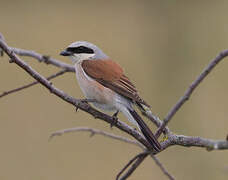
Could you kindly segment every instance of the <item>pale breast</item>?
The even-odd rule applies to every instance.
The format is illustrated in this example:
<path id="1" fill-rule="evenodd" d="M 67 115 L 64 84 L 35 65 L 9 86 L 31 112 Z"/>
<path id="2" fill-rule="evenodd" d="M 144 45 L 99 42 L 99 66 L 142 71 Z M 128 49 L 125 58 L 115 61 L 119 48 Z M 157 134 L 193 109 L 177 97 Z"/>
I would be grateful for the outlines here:
<path id="1" fill-rule="evenodd" d="M 99 83 L 88 76 L 83 70 L 80 63 L 76 63 L 75 65 L 76 77 L 79 85 L 84 95 L 89 99 L 94 99 L 98 102 L 97 103 L 93 103 L 95 106 L 101 109 L 108 110 L 114 110 L 116 109 L 113 104 L 115 95 L 115 92 L 105 87 Z"/>

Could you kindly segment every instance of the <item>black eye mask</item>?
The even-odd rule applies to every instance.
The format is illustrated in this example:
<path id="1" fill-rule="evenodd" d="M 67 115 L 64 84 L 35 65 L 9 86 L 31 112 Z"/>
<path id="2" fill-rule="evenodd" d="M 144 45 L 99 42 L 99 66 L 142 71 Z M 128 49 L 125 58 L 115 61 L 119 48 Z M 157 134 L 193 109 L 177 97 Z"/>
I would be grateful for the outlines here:
<path id="1" fill-rule="evenodd" d="M 69 47 L 66 49 L 68 52 L 72 52 L 74 54 L 79 54 L 83 53 L 90 54 L 94 54 L 94 53 L 93 49 L 83 46 L 79 46 L 77 47 Z"/>

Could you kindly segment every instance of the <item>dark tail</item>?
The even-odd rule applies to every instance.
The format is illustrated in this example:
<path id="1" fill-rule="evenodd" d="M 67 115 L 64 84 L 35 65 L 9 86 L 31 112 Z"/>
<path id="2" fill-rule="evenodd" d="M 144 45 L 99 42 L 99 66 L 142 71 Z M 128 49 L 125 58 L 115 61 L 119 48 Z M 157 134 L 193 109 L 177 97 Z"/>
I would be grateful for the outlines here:
<path id="1" fill-rule="evenodd" d="M 157 151 L 158 153 L 161 149 L 161 146 L 152 132 L 142 119 L 135 110 L 131 109 L 128 109 L 130 113 L 133 117 L 139 126 L 140 129 L 147 141 L 149 142 L 153 149 Z"/>

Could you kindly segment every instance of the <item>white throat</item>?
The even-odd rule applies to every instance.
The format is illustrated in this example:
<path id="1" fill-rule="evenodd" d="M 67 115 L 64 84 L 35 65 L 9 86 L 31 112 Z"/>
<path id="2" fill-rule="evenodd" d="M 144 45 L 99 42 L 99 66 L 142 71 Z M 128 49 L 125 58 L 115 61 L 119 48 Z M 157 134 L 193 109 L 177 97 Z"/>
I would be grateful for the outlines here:
<path id="1" fill-rule="evenodd" d="M 73 63 L 76 63 L 80 61 L 85 60 L 92 58 L 95 54 L 81 53 L 79 54 L 74 54 L 71 56 L 70 57 Z"/>

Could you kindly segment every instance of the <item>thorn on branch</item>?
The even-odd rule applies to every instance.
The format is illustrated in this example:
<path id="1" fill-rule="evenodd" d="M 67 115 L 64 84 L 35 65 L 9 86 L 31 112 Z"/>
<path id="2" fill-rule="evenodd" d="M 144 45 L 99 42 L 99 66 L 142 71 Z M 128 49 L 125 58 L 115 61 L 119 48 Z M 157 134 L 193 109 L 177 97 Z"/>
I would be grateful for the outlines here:
<path id="1" fill-rule="evenodd" d="M 51 64 L 49 62 L 50 56 L 46 55 L 43 55 L 42 57 L 44 62 L 47 64 Z M 40 62 L 42 62 L 41 60 Z"/>
<path id="2" fill-rule="evenodd" d="M 92 137 L 96 134 L 94 133 L 96 132 L 92 131 L 91 130 L 90 137 Z"/>
<path id="3" fill-rule="evenodd" d="M 13 57 L 12 59 L 11 57 L 9 60 L 9 63 L 13 63 L 14 61 Z"/>
<path id="4" fill-rule="evenodd" d="M 118 119 L 117 114 L 118 116 L 119 111 L 117 111 L 113 114 L 112 119 L 113 120 L 110 124 L 110 128 L 111 128 L 117 124 L 118 123 Z"/>
<path id="5" fill-rule="evenodd" d="M 9 58 L 10 56 L 9 63 L 11 63 L 15 62 L 14 56 L 14 52 L 12 50 L 8 50 L 11 51 L 9 53 L 10 55 Z"/>
<path id="6" fill-rule="evenodd" d="M 77 112 L 79 108 L 79 107 L 75 105 L 75 111 Z"/>
<path id="7" fill-rule="evenodd" d="M 77 112 L 79 108 L 80 107 L 84 106 L 85 108 L 85 109 L 89 110 L 91 106 L 90 105 L 88 102 L 93 102 L 93 100 L 89 99 L 77 99 L 80 101 L 78 103 L 74 103 L 75 105 L 75 111 Z M 94 117 L 97 115 L 93 115 Z"/>
<path id="8" fill-rule="evenodd" d="M 96 119 L 98 119 L 100 117 L 96 114 L 95 114 L 92 116 Z"/>

